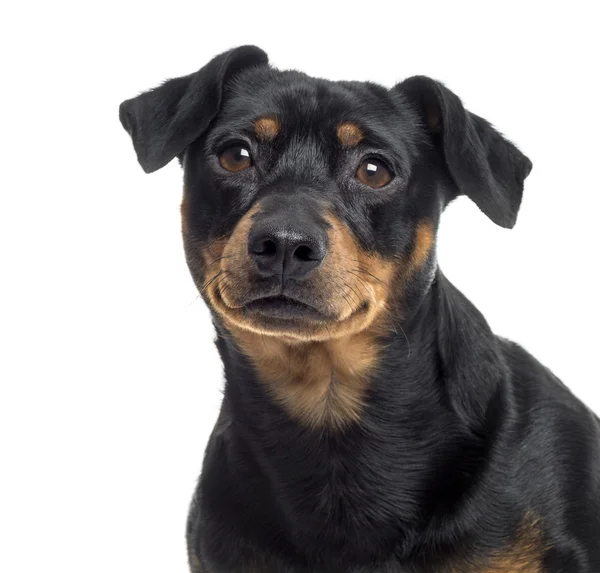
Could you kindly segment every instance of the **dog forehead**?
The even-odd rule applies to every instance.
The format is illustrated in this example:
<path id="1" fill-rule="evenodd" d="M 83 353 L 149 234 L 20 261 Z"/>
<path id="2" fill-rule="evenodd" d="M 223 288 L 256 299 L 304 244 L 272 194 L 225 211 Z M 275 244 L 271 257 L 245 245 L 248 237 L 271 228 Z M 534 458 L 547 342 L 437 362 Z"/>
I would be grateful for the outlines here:
<path id="1" fill-rule="evenodd" d="M 364 125 L 368 124 L 372 129 L 377 129 L 383 117 L 388 116 L 396 111 L 385 87 L 362 82 L 337 82 L 313 77 L 297 71 L 281 71 L 268 68 L 254 68 L 243 73 L 233 81 L 227 92 L 221 115 L 224 120 L 233 122 L 252 121 L 262 117 L 275 117 L 281 122 L 307 130 L 312 127 L 321 128 L 328 125 L 336 125 L 345 121 L 349 121 Z"/>

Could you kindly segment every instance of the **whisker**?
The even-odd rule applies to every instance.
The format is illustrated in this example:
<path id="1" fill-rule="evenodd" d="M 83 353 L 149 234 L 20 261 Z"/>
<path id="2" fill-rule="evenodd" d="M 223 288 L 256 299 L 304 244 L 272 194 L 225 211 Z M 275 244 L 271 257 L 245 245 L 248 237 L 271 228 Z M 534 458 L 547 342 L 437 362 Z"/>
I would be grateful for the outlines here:
<path id="1" fill-rule="evenodd" d="M 389 311 L 389 310 L 384 308 L 383 311 L 386 315 L 390 321 L 392 327 L 394 331 L 397 336 L 399 335 L 396 326 L 400 329 L 406 341 L 407 345 L 407 357 L 410 358 L 412 351 L 410 341 L 405 331 L 399 322 L 397 322 Z M 371 288 L 360 276 L 352 271 L 353 270 L 346 269 L 346 272 L 356 277 L 362 284 L 366 288 L 370 290 Z M 370 275 L 374 278 L 378 278 L 372 275 Z"/>
<path id="2" fill-rule="evenodd" d="M 225 277 L 217 284 L 217 289 L 219 290 L 219 294 L 222 299 L 223 294 L 227 289 L 227 288 L 231 286 L 231 283 L 227 282 L 225 282 Z M 222 283 L 225 283 L 224 286 L 220 286 L 224 284 Z"/>
<path id="3" fill-rule="evenodd" d="M 197 300 L 201 298 L 201 295 L 199 294 L 197 294 L 193 299 L 192 301 L 188 303 L 187 307 L 189 308 L 191 306 L 195 303 L 197 302 Z"/>
<path id="4" fill-rule="evenodd" d="M 346 301 L 350 309 L 350 312 L 353 313 L 354 311 L 354 309 L 346 293 L 341 293 L 344 298 Z"/>
<path id="5" fill-rule="evenodd" d="M 410 358 L 411 354 L 411 347 L 410 342 L 407 335 L 405 331 L 399 323 L 398 326 L 403 334 L 407 344 L 407 350 L 408 350 L 407 354 L 407 358 Z"/>
<path id="6" fill-rule="evenodd" d="M 384 308 L 383 311 L 390 321 L 393 329 L 398 337 L 398 332 L 396 329 L 396 325 L 400 329 L 406 341 L 407 345 L 407 358 L 410 358 L 411 354 L 411 346 L 410 341 L 405 331 L 399 321 L 395 320 L 389 310 Z"/>
<path id="7" fill-rule="evenodd" d="M 225 273 L 227 272 L 223 270 L 221 270 L 203 285 L 201 289 L 201 292 L 205 292 L 208 287 L 219 277 Z"/>
<path id="8" fill-rule="evenodd" d="M 345 271 L 357 277 L 365 287 L 367 290 L 367 292 L 372 292 L 372 287 L 361 278 L 360 276 L 348 269 Z"/>
<path id="9" fill-rule="evenodd" d="M 386 286 L 389 286 L 386 282 L 381 279 L 365 269 L 358 267 L 360 268 L 352 269 L 363 273 L 364 273 L 370 276 L 382 284 Z"/>
<path id="10" fill-rule="evenodd" d="M 356 294 L 357 305 L 360 304 L 360 297 L 356 290 L 350 285 L 348 283 L 344 282 L 344 285 L 354 292 L 355 296 Z"/>
<path id="11" fill-rule="evenodd" d="M 232 258 L 233 255 L 224 255 L 217 258 L 208 264 L 206 268 L 208 268 L 214 264 L 224 259 Z"/>

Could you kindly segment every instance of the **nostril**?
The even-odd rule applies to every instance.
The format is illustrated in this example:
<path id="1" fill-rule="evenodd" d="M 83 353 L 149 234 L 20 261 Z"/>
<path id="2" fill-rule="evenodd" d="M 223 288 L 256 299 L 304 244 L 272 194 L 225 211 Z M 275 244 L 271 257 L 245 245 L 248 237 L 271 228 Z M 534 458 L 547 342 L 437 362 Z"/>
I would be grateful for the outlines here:
<path id="1" fill-rule="evenodd" d="M 252 251 L 255 255 L 270 256 L 274 256 L 277 251 L 277 246 L 276 242 L 270 239 L 266 239 L 256 243 Z"/>
<path id="2" fill-rule="evenodd" d="M 261 277 L 266 278 L 278 275 L 284 283 L 290 278 L 298 280 L 303 278 L 320 265 L 327 253 L 327 238 L 325 233 L 318 228 L 299 229 L 291 228 L 278 221 L 267 220 L 253 226 L 249 235 L 247 245 L 247 253 L 253 261 L 253 270 Z"/>
<path id="3" fill-rule="evenodd" d="M 312 248 L 306 245 L 299 245 L 295 250 L 293 254 L 294 257 L 302 261 L 310 261 L 315 260 L 314 252 Z"/>

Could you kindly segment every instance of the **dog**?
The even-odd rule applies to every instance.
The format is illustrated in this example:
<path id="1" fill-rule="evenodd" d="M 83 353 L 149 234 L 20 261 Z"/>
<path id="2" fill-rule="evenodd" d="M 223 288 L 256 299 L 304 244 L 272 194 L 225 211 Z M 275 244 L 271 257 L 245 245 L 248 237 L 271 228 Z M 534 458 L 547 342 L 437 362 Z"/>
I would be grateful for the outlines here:
<path id="1" fill-rule="evenodd" d="M 194 74 L 171 80 L 120 105 L 120 117 L 145 172 L 154 172 L 177 157 L 183 168 L 182 232 L 187 263 L 198 289 L 211 311 L 226 379 L 221 411 L 206 450 L 203 469 L 191 506 L 187 528 L 189 562 L 192 573 L 600 573 L 600 420 L 550 372 L 517 344 L 494 335 L 482 315 L 441 272 L 436 261 L 436 236 L 441 213 L 453 199 L 466 194 L 497 226 L 514 227 L 532 162 L 482 118 L 466 110 L 458 97 L 441 83 L 423 76 L 412 77 L 389 89 L 369 82 L 329 81 L 271 67 L 262 49 L 244 45 L 216 57 Z"/>

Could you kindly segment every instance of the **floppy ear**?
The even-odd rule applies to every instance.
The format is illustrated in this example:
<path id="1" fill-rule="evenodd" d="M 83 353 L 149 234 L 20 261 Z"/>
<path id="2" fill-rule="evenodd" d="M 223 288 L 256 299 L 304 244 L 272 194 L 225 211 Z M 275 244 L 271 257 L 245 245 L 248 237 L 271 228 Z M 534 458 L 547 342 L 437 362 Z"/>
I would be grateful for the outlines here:
<path id="1" fill-rule="evenodd" d="M 515 225 L 522 197 L 524 181 L 532 169 L 532 162 L 482 118 L 465 110 L 459 98 L 442 84 L 425 76 L 415 76 L 404 81 L 395 88 L 415 107 L 434 140 L 439 146 L 458 192 L 469 196 L 490 219 L 502 227 L 511 228 Z"/>
<path id="2" fill-rule="evenodd" d="M 131 137 L 139 162 L 146 173 L 154 172 L 167 164 L 203 133 L 220 109 L 225 84 L 237 73 L 246 68 L 268 64 L 268 58 L 265 52 L 254 46 L 242 46 L 217 56 L 196 73 L 167 81 L 161 86 L 121 103 L 119 110 L 120 121 Z"/>

